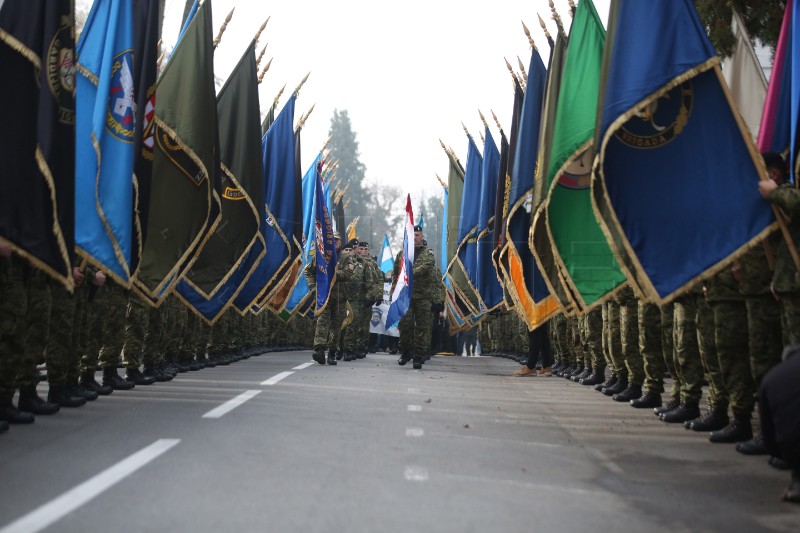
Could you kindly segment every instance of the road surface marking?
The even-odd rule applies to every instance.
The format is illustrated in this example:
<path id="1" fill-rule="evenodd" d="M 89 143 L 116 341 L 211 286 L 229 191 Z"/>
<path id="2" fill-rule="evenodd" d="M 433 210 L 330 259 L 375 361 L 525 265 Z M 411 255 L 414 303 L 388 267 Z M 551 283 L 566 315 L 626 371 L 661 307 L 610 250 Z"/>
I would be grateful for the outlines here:
<path id="1" fill-rule="evenodd" d="M 405 466 L 404 476 L 407 481 L 423 482 L 427 481 L 429 476 L 427 471 L 424 467 L 414 466 Z"/>
<path id="2" fill-rule="evenodd" d="M 420 437 L 424 436 L 424 429 L 420 428 L 407 428 L 406 431 L 406 436 L 409 437 Z"/>
<path id="3" fill-rule="evenodd" d="M 418 405 L 408 405 L 407 408 L 408 411 L 413 412 L 419 412 L 422 410 L 422 406 Z"/>
<path id="4" fill-rule="evenodd" d="M 262 382 L 261 385 L 265 386 L 274 385 L 289 376 L 295 372 L 287 371 L 288 372 L 283 372 L 276 375 Z"/>
<path id="5" fill-rule="evenodd" d="M 260 390 L 249 390 L 202 415 L 202 418 L 219 418 L 226 414 L 240 405 L 251 399 L 262 391 Z"/>
<path id="6" fill-rule="evenodd" d="M 0 533 L 33 533 L 41 531 L 90 501 L 167 451 L 181 441 L 178 439 L 159 439 L 152 444 L 105 470 L 46 504 L 40 507 L 1 529 Z"/>
<path id="7" fill-rule="evenodd" d="M 420 389 L 416 388 L 408 388 L 408 393 L 417 394 L 415 393 L 420 393 Z"/>
<path id="8" fill-rule="evenodd" d="M 302 370 L 311 366 L 315 364 L 315 362 L 306 362 L 308 363 L 304 363 L 293 368 L 293 370 Z"/>

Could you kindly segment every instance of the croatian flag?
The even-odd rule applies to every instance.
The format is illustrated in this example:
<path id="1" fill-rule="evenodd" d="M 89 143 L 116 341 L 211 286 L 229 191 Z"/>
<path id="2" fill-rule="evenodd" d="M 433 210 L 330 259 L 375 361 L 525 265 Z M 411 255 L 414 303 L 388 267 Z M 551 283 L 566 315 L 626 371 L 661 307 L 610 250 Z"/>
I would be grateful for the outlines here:
<path id="1" fill-rule="evenodd" d="M 413 281 L 414 246 L 413 240 L 414 230 L 414 218 L 410 199 L 410 195 L 407 196 L 406 214 L 403 245 L 403 260 L 395 287 L 392 293 L 391 302 L 386 321 L 387 327 L 393 327 L 406 313 L 409 307 L 412 293 Z"/>

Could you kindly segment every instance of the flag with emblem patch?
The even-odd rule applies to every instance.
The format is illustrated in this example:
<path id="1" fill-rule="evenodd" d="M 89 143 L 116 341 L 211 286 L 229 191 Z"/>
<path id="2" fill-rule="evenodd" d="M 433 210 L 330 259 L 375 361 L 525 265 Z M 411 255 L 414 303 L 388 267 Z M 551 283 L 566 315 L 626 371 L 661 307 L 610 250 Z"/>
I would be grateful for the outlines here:
<path id="1" fill-rule="evenodd" d="M 402 260 L 398 277 L 391 295 L 391 301 L 387 315 L 386 322 L 387 328 L 394 326 L 406 313 L 410 305 L 413 289 L 414 242 L 414 219 L 410 196 L 408 194 L 405 212 L 404 236 L 403 243 Z"/>
<path id="2" fill-rule="evenodd" d="M 135 115 L 133 36 L 131 0 L 95 0 L 76 47 L 78 62 L 76 81 L 76 135 L 75 242 L 78 253 L 126 287 L 131 283 L 131 256 L 133 241 L 133 174 Z"/>
<path id="3" fill-rule="evenodd" d="M 760 197 L 756 182 L 766 176 L 749 132 L 738 117 L 723 83 L 719 60 L 691 0 L 620 0 L 612 3 L 598 131 L 599 157 L 593 195 L 600 215 L 628 277 L 647 300 L 661 304 L 686 291 L 703 278 L 724 267 L 773 228 L 774 217 L 769 204 Z"/>

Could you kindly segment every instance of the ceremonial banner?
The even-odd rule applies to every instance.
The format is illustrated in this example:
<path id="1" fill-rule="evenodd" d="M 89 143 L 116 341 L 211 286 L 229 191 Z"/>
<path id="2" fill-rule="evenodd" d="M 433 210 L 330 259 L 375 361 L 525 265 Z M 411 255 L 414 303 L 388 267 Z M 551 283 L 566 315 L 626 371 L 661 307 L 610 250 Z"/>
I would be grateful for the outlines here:
<path id="1" fill-rule="evenodd" d="M 547 81 L 547 73 L 538 51 L 533 50 L 528 71 L 528 77 L 519 120 L 519 127 L 508 189 L 508 209 L 505 226 L 505 244 L 501 251 L 498 263 L 506 281 L 506 287 L 515 305 L 515 310 L 532 331 L 558 311 L 558 304 L 550 293 L 532 254 L 527 245 L 529 231 L 534 179 L 537 171 L 537 160 L 539 156 L 540 134 Z M 563 51 L 563 40 L 561 40 L 559 58 L 554 60 L 555 53 L 551 54 L 551 64 L 562 63 Z"/>
<path id="2" fill-rule="evenodd" d="M 612 4 L 606 65 L 606 75 L 599 127 L 600 146 L 597 179 L 592 187 L 597 209 L 612 238 L 612 244 L 631 280 L 647 300 L 662 305 L 696 284 L 699 279 L 712 275 L 774 228 L 774 217 L 769 204 L 761 198 L 756 185 L 764 170 L 746 127 L 740 120 L 724 88 L 718 59 L 691 0 L 653 0 L 646 2 L 622 0 Z"/>
<path id="3" fill-rule="evenodd" d="M 76 82 L 76 129 L 75 244 L 82 256 L 127 288 L 131 282 L 131 254 L 133 235 L 134 184 L 133 177 L 135 101 L 134 97 L 132 5 L 130 0 L 95 0 L 77 45 L 78 64 Z"/>
<path id="4" fill-rule="evenodd" d="M 337 263 L 337 251 L 334 236 L 333 221 L 327 206 L 326 198 L 323 189 L 321 177 L 318 173 L 315 182 L 315 220 L 314 224 L 315 230 L 315 253 L 316 273 L 315 277 L 316 287 L 316 303 L 313 314 L 317 315 L 324 310 L 327 305 L 331 288 L 336 280 L 335 275 Z"/>
<path id="5" fill-rule="evenodd" d="M 0 86 L 0 101 L 4 102 L 3 119 L 4 127 L 0 129 L 0 157 L 2 164 L 0 175 L 0 240 L 10 243 L 14 250 L 34 266 L 57 280 L 71 292 L 74 287 L 72 264 L 74 245 L 75 141 L 75 76 L 72 2 L 68 0 L 33 0 L 29 1 L 5 2 L 0 9 L 0 63 L 3 67 L 4 79 Z"/>
<path id="6" fill-rule="evenodd" d="M 258 91 L 255 61 L 255 42 L 251 43 L 219 93 L 217 104 L 220 138 L 220 164 L 223 181 L 221 221 L 185 277 L 178 283 L 178 292 L 190 307 L 198 312 L 209 323 L 213 324 L 226 309 L 241 288 L 252 269 L 242 268 L 251 249 L 257 244 L 263 255 L 264 248 L 263 239 L 259 232 L 260 213 L 258 206 L 263 205 L 263 189 L 259 139 L 260 135 Z"/>
<path id="7" fill-rule="evenodd" d="M 553 135 L 551 158 L 547 173 L 548 198 L 545 206 L 547 227 L 551 241 L 552 256 L 562 283 L 569 288 L 578 312 L 583 312 L 600 303 L 626 281 L 593 211 L 591 193 L 591 171 L 594 154 L 594 136 L 605 30 L 591 0 L 583 0 L 578 6 L 573 20 L 558 99 Z M 543 265 L 542 254 L 538 254 L 541 246 L 536 247 L 539 263 Z M 642 69 L 649 73 L 649 67 Z"/>
<path id="8" fill-rule="evenodd" d="M 734 8 L 732 20 L 732 30 L 737 40 L 733 54 L 723 63 L 723 72 L 725 80 L 731 92 L 735 106 L 739 112 L 754 138 L 758 137 L 760 122 L 766 97 L 768 83 L 755 52 L 754 48 L 743 22 L 738 12 Z"/>
<path id="9" fill-rule="evenodd" d="M 480 213 L 482 168 L 483 159 L 471 137 L 468 137 L 468 152 L 465 172 L 461 206 L 461 215 L 459 225 L 456 254 L 453 260 L 456 266 L 461 268 L 466 277 L 466 281 L 478 299 L 478 307 L 475 311 L 482 311 L 486 309 L 477 288 L 477 273 L 478 269 L 477 258 L 477 231 Z"/>
<path id="10" fill-rule="evenodd" d="M 774 60 L 760 125 L 757 144 L 760 152 L 770 152 L 783 153 L 789 148 L 790 136 L 791 101 L 792 73 L 792 45 L 793 41 L 792 20 L 795 12 L 794 5 L 796 0 L 791 0 L 786 3 L 786 8 L 774 56 Z"/>
<path id="11" fill-rule="evenodd" d="M 143 246 L 147 231 L 146 223 L 149 216 L 149 204 L 152 177 L 153 151 L 155 140 L 154 131 L 155 93 L 157 78 L 158 45 L 160 29 L 159 0 L 133 0 L 134 58 L 133 65 L 134 95 L 136 99 L 134 148 L 134 206 L 133 217 L 134 239 L 131 256 L 131 273 L 135 275 L 139 265 Z"/>
<path id="12" fill-rule="evenodd" d="M 217 107 L 214 87 L 211 2 L 205 2 L 198 10 L 158 81 L 154 120 L 155 126 L 154 162 L 149 205 L 148 228 L 136 281 L 138 288 L 158 305 L 168 293 L 168 289 L 185 273 L 215 228 L 219 199 L 216 189 L 216 177 L 219 161 L 217 151 Z"/>
<path id="13" fill-rule="evenodd" d="M 292 95 L 262 141 L 262 154 L 264 197 L 264 212 L 259 227 L 266 244 L 267 254 L 263 257 L 233 303 L 241 313 L 245 313 L 256 302 L 270 293 L 281 279 L 282 269 L 289 264 L 292 245 L 290 239 L 294 232 L 295 217 L 299 217 L 301 213 L 295 213 L 295 199 L 296 189 L 293 182 L 295 178 L 294 121 L 295 96 Z"/>
<path id="14" fill-rule="evenodd" d="M 404 231 L 403 250 L 403 260 L 400 266 L 400 270 L 391 297 L 391 301 L 385 324 L 393 328 L 406 313 L 410 305 L 413 291 L 413 266 L 415 258 L 414 239 L 414 219 L 410 196 L 411 195 L 407 195 L 407 201 Z"/>
<path id="15" fill-rule="evenodd" d="M 384 238 L 379 258 L 381 271 L 385 274 L 393 270 L 393 263 L 394 257 L 392 253 L 388 237 L 387 235 L 384 235 Z"/>
<path id="16" fill-rule="evenodd" d="M 503 303 L 503 290 L 498 280 L 497 272 L 492 261 L 493 242 L 492 228 L 495 204 L 495 195 L 498 189 L 497 183 L 500 170 L 500 154 L 488 127 L 485 130 L 485 139 L 481 172 L 478 219 L 476 231 L 477 235 L 476 252 L 477 260 L 476 286 L 484 304 L 487 313 L 501 307 Z"/>

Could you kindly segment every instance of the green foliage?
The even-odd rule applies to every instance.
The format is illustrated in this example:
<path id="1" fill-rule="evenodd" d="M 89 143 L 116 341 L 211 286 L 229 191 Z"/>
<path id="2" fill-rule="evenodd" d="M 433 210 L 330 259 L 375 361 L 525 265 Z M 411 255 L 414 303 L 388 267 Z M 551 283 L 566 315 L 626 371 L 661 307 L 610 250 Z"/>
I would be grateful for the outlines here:
<path id="1" fill-rule="evenodd" d="M 365 165 L 360 161 L 359 146 L 347 110 L 334 110 L 329 133 L 331 140 L 329 147 L 331 151 L 331 159 L 338 162 L 336 169 L 336 182 L 341 190 L 349 185 L 344 202 L 351 201 L 346 211 L 347 223 L 356 215 L 366 215 L 368 197 L 363 185 L 366 169 Z"/>
<path id="2" fill-rule="evenodd" d="M 749 34 L 752 39 L 758 39 L 765 45 L 774 50 L 777 43 L 784 12 L 786 7 L 786 0 L 694 0 L 699 15 L 709 34 L 711 41 L 721 58 L 725 58 L 732 53 L 735 43 L 735 39 L 731 29 L 732 8 L 737 10 L 742 18 Z"/>

